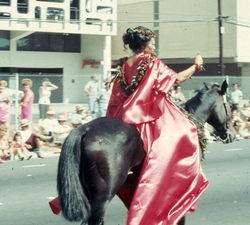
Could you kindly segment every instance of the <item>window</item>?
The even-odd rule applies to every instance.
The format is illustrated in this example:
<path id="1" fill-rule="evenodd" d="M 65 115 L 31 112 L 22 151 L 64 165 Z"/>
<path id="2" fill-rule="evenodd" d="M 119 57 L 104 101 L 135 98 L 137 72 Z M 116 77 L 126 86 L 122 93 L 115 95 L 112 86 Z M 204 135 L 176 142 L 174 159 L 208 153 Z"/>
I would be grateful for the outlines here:
<path id="1" fill-rule="evenodd" d="M 72 34 L 50 33 L 39 33 L 39 32 L 30 35 L 21 39 L 17 41 L 17 50 L 20 51 L 35 51 L 56 52 L 80 52 L 81 47 L 80 42 L 81 42 L 80 35 L 78 34 Z"/>
<path id="2" fill-rule="evenodd" d="M 57 2 L 61 3 L 65 1 L 63 0 L 38 0 L 36 1 L 47 2 Z"/>
<path id="3" fill-rule="evenodd" d="M 0 51 L 3 50 L 10 50 L 10 33 L 9 31 L 5 31 L 1 30 L 3 31 L 0 30 Z"/>

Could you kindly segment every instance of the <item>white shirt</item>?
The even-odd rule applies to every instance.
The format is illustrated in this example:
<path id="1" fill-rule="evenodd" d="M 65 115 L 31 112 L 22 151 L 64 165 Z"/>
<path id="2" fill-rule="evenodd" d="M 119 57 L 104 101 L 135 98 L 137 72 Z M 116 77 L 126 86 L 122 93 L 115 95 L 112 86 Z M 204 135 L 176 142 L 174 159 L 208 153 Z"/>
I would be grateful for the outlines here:
<path id="1" fill-rule="evenodd" d="M 39 99 L 38 103 L 41 104 L 48 104 L 52 103 L 50 101 L 51 92 L 51 88 L 49 87 L 40 87 L 39 94 Z"/>
<path id="2" fill-rule="evenodd" d="M 44 129 L 45 131 L 50 132 L 48 131 L 52 132 L 56 132 L 55 133 L 59 131 L 60 129 L 60 127 L 57 119 L 54 118 L 50 119 L 47 118 L 43 120 L 40 123 L 40 127 Z"/>
<path id="3" fill-rule="evenodd" d="M 23 143 L 24 143 L 28 140 L 32 133 L 32 130 L 28 129 L 26 130 L 21 130 L 20 132 L 22 139 Z"/>
<path id="4" fill-rule="evenodd" d="M 239 104 L 241 96 L 242 98 L 243 96 L 243 94 L 241 90 L 234 90 L 236 91 L 232 91 L 230 94 L 230 102 L 233 104 Z"/>
<path id="5" fill-rule="evenodd" d="M 97 97 L 98 95 L 98 81 L 91 80 L 86 83 L 88 84 L 86 84 L 84 89 L 87 89 L 89 94 L 89 97 Z"/>

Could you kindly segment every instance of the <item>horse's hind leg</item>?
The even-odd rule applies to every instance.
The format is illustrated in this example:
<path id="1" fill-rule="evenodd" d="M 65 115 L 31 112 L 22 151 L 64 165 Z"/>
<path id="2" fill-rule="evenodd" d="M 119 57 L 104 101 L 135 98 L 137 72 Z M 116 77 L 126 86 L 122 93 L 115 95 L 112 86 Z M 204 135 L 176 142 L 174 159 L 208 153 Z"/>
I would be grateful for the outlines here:
<path id="1" fill-rule="evenodd" d="M 105 207 L 108 202 L 107 198 L 104 199 L 106 200 L 96 199 L 92 202 L 92 205 L 90 217 L 88 221 L 88 225 L 103 225 L 104 223 L 104 221 L 103 221 L 105 213 L 106 207 Z"/>

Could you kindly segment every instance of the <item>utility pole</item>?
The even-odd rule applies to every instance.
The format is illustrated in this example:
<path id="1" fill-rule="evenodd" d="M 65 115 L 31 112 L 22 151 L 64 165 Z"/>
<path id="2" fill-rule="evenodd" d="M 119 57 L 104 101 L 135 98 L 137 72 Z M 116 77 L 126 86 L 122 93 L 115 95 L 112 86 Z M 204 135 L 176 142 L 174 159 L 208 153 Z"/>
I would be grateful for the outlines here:
<path id="1" fill-rule="evenodd" d="M 219 36 L 219 59 L 220 75 L 223 76 L 225 75 L 224 61 L 223 58 L 223 38 L 224 30 L 223 23 L 223 19 L 221 7 L 221 0 L 218 0 L 218 20 Z"/>

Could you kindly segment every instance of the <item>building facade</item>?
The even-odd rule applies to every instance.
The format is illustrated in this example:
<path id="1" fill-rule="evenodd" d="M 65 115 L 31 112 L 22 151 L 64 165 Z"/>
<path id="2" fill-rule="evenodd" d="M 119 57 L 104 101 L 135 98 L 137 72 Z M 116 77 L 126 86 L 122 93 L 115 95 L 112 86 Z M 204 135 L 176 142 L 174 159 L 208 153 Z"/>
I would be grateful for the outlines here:
<path id="1" fill-rule="evenodd" d="M 98 74 L 101 82 L 109 76 L 111 65 L 111 36 L 116 34 L 116 23 L 112 22 L 116 20 L 117 12 L 117 0 L 10 0 L 0 1 L 0 75 L 1 79 L 8 80 L 11 88 L 15 87 L 16 78 L 18 73 L 19 87 L 21 78 L 32 78 L 34 85 L 33 89 L 38 101 L 38 88 L 41 84 L 44 78 L 48 78 L 60 87 L 51 97 L 53 102 L 62 102 L 66 100 L 72 103 L 82 103 L 86 102 L 86 97 L 83 91 L 83 87 L 93 74 Z"/>
<path id="2" fill-rule="evenodd" d="M 198 50 L 204 58 L 206 70 L 201 75 L 216 76 L 220 75 L 219 54 L 220 56 L 219 39 L 218 12 L 218 1 L 198 0 L 156 0 L 152 1 L 134 0 L 130 0 L 130 4 L 126 1 L 122 1 L 118 8 L 118 35 L 113 37 L 112 50 L 113 59 L 121 57 L 126 54 L 123 50 L 121 39 L 123 32 L 129 27 L 133 27 L 139 25 L 143 25 L 152 29 L 158 34 L 157 42 L 158 52 L 158 56 L 165 62 L 178 71 L 193 63 L 193 58 Z M 246 0 L 221 0 L 222 16 L 222 28 L 220 29 L 222 33 L 223 55 L 225 70 L 225 75 L 234 76 L 250 76 L 250 46 L 248 43 L 250 36 L 250 16 L 247 9 L 249 8 L 250 2 Z"/>

